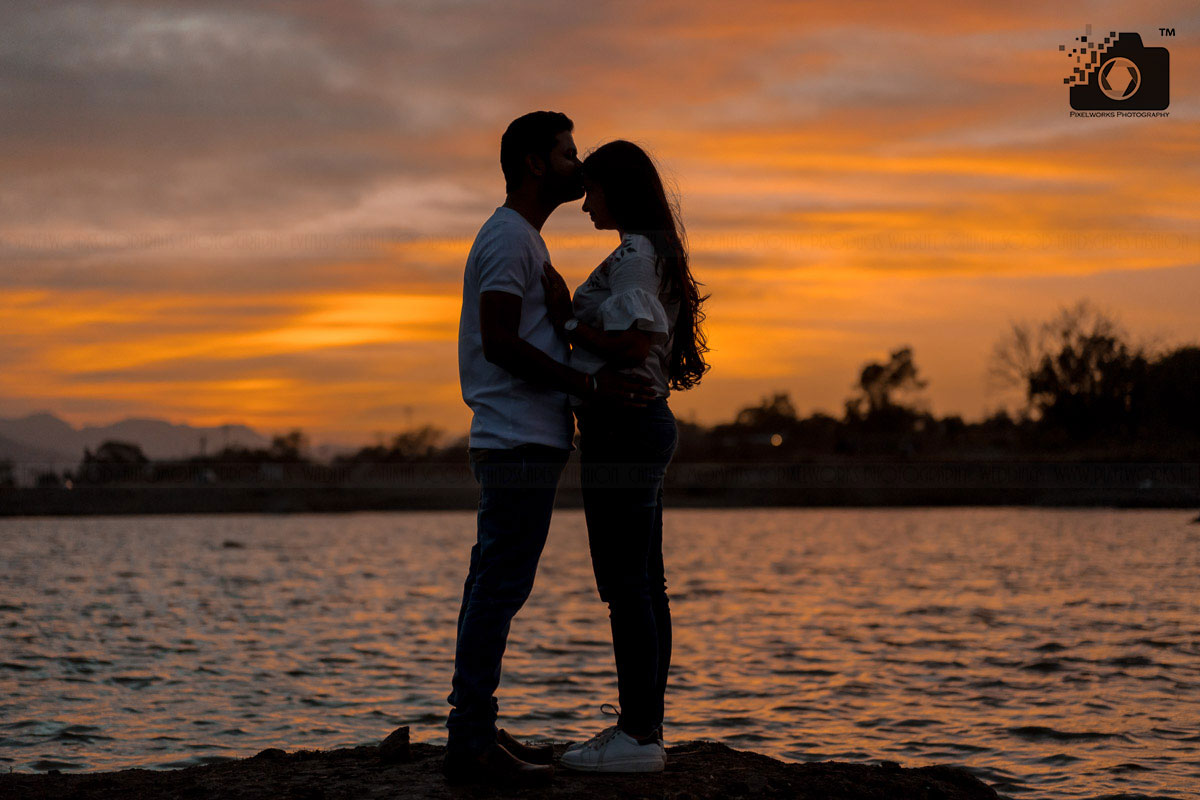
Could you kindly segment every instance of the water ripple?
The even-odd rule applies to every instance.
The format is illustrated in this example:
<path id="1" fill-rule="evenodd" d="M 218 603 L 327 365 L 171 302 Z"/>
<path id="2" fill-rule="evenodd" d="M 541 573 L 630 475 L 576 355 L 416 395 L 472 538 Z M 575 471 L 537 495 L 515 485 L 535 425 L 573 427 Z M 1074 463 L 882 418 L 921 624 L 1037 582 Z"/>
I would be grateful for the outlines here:
<path id="1" fill-rule="evenodd" d="M 1200 558 L 1178 511 L 953 508 L 923 509 L 669 510 L 664 531 L 675 638 L 667 711 L 666 739 L 713 738 L 797 761 L 844 760 L 958 764 L 1012 798 L 1188 797 L 1200 774 L 1194 721 L 1200 717 Z M 399 725 L 411 725 L 415 740 L 443 741 L 458 608 L 475 523 L 471 512 L 0 520 L 0 648 L 0 762 L 15 769 L 95 770 L 128 767 L 174 768 L 244 757 L 267 747 L 328 748 L 376 741 Z M 499 698 L 504 725 L 519 733 L 578 740 L 609 724 L 599 704 L 617 701 L 608 616 L 596 593 L 581 512 L 558 511 L 533 594 L 513 624 Z"/>

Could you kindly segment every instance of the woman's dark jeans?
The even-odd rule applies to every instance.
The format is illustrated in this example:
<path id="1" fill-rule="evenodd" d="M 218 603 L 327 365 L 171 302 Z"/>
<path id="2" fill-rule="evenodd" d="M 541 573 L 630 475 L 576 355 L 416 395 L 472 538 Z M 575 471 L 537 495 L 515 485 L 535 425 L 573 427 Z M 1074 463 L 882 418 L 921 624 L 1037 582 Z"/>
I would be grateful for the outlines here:
<path id="1" fill-rule="evenodd" d="M 676 422 L 665 398 L 658 398 L 643 408 L 590 406 L 575 409 L 580 431 L 581 482 L 592 562 L 600 597 L 609 607 L 618 682 L 621 730 L 644 736 L 663 723 L 665 691 L 671 656 L 671 624 L 662 550 L 663 479 L 678 442 Z"/>

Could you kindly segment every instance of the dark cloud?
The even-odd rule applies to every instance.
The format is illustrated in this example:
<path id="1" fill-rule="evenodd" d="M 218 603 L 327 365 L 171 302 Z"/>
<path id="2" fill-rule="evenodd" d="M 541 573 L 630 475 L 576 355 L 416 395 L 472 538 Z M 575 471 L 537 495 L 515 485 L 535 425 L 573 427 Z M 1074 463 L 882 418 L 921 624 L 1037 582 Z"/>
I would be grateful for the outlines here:
<path id="1" fill-rule="evenodd" d="M 1061 229 L 1087 236 L 1138 229 L 1175 233 L 1196 227 L 1196 99 L 1184 80 L 1173 82 L 1172 118 L 1081 126 L 1067 117 L 1056 46 L 1088 23 L 1076 10 L 1039 2 L 869 4 L 707 0 L 616 0 L 599 3 L 461 0 L 291 0 L 184 2 L 90 1 L 0 4 L 0 305 L 11 327 L 0 362 L 29 401 L 69 413 L 152 412 L 177 382 L 179 415 L 223 404 L 221 380 L 279 380 L 328 408 L 368 409 L 374 426 L 410 403 L 384 394 L 409 376 L 440 375 L 430 406 L 460 417 L 450 351 L 439 350 L 439 373 L 420 347 L 369 345 L 223 359 L 203 352 L 109 369 L 71 359 L 72 335 L 97 352 L 144 341 L 147 355 L 174 353 L 171 337 L 269 331 L 300 305 L 337 291 L 456 296 L 471 235 L 502 198 L 497 141 L 508 120 L 534 107 L 564 110 L 575 119 L 581 148 L 621 136 L 647 145 L 680 182 L 697 273 L 713 292 L 717 371 L 703 403 L 728 409 L 820 356 L 829 387 L 875 329 L 855 330 L 852 309 L 918 324 L 916 313 L 852 283 L 865 272 L 904 284 L 905 276 L 1061 274 L 1065 286 L 1089 269 L 1154 267 L 1195 254 L 1195 236 L 1139 249 L 1114 246 L 1093 250 L 1052 238 Z M 85 290 L 104 300 L 189 297 L 197 311 L 166 319 L 150 308 L 131 311 L 126 323 L 83 326 L 42 339 L 47 321 L 12 305 L 13 296 L 44 291 L 72 319 L 90 309 Z M 1178 1 L 1118 9 L 1133 28 L 1200 23 L 1196 9 Z M 604 241 L 588 239 L 583 246 L 554 246 L 555 262 L 576 281 L 607 251 Z M 550 239 L 593 233 L 577 206 L 555 213 L 546 228 Z M 1194 73 L 1198 52 L 1182 38 L 1171 44 L 1174 73 Z M 764 336 L 792 360 L 779 364 L 762 357 Z M 1015 231 L 1016 249 L 986 237 Z M 194 380 L 213 385 L 193 399 Z M 221 309 L 235 295 L 247 305 Z M 830 297 L 813 309 L 818 288 Z"/>
<path id="2" fill-rule="evenodd" d="M 292 379 L 304 383 L 314 374 L 320 374 L 324 380 L 332 383 L 411 381 L 419 384 L 456 378 L 456 344 L 451 341 L 426 341 L 422 342 L 388 342 L 324 348 L 301 353 L 287 353 L 264 356 L 223 358 L 217 357 L 195 357 L 187 359 L 186 370 L 189 381 L 224 381 L 245 378 L 268 379 Z M 76 384 L 174 384 L 180 380 L 180 364 L 173 360 L 164 360 L 125 369 L 74 372 L 71 379 Z M 425 331 L 432 336 L 444 336 L 445 330 L 429 328 Z M 397 372 L 396 364 L 404 364 L 404 370 Z"/>

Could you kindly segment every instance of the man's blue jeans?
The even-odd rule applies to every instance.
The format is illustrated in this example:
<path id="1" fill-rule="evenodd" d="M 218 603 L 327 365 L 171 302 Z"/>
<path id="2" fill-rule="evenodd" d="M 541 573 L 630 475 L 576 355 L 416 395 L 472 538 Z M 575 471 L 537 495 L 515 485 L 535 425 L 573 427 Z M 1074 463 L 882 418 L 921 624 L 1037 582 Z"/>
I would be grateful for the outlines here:
<path id="1" fill-rule="evenodd" d="M 600 597 L 609 607 L 618 685 L 621 729 L 634 735 L 645 735 L 663 724 L 665 693 L 672 651 L 672 629 L 663 558 L 663 484 L 667 468 L 677 446 L 677 423 L 664 397 L 638 408 L 596 406 L 576 409 L 580 435 L 582 492 L 593 568 Z"/>
<path id="2" fill-rule="evenodd" d="M 460 754 L 479 754 L 495 740 L 498 705 L 495 695 L 501 677 L 501 666 L 511 622 L 532 591 L 538 561 L 546 541 L 557 487 L 569 450 L 528 443 L 512 449 L 471 449 L 469 453 L 472 470 L 481 487 L 477 521 L 477 541 L 472 549 L 459 617 L 452 690 L 447 699 L 453 707 L 448 716 L 448 750 Z"/>

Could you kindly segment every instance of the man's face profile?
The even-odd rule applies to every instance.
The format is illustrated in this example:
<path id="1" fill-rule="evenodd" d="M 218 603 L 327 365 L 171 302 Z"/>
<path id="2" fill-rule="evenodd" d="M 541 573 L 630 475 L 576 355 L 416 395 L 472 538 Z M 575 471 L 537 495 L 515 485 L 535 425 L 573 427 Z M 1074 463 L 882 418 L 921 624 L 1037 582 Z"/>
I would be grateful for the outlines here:
<path id="1" fill-rule="evenodd" d="M 562 189 L 560 195 L 563 203 L 584 197 L 584 190 L 582 180 L 581 163 L 578 157 L 576 146 L 571 133 L 565 131 L 557 135 L 555 146 L 549 155 L 549 175 L 554 176 L 556 185 Z"/>

